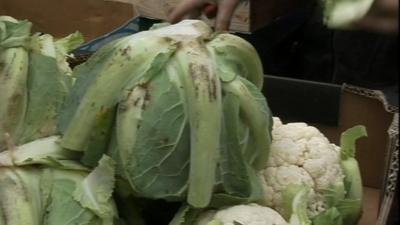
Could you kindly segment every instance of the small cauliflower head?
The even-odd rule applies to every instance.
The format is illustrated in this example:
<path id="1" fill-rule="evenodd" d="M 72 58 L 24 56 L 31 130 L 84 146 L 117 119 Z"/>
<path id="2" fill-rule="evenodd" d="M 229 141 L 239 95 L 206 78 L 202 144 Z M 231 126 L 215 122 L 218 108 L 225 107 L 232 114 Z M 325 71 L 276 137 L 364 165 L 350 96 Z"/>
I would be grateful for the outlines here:
<path id="1" fill-rule="evenodd" d="M 200 216 L 195 224 L 200 225 L 206 225 L 213 221 L 217 221 L 223 225 L 235 225 L 235 221 L 236 222 L 243 225 L 288 225 L 288 224 L 279 213 L 272 209 L 268 207 L 263 206 L 252 203 L 254 204 L 242 205 L 238 205 L 216 211 L 208 211 L 201 215 Z"/>
<path id="2" fill-rule="evenodd" d="M 330 143 L 328 139 L 316 128 L 305 123 L 291 123 L 283 124 L 279 118 L 275 117 L 272 133 L 273 138 L 270 150 L 270 156 L 267 164 L 267 168 L 259 172 L 264 191 L 264 195 L 263 204 L 276 210 L 283 215 L 285 214 L 283 207 L 282 193 L 290 184 L 303 185 L 310 187 L 308 198 L 307 214 L 311 217 L 315 216 L 326 209 L 323 196 L 324 190 L 330 189 L 334 186 L 343 185 L 343 179 L 344 177 L 340 163 L 340 148 L 334 144 Z"/>

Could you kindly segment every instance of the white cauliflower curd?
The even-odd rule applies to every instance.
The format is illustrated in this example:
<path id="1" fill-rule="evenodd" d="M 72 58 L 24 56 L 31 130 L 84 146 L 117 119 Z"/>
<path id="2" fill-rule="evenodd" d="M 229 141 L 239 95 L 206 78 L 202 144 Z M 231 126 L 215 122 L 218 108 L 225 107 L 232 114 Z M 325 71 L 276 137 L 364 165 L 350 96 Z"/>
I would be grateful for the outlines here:
<path id="1" fill-rule="evenodd" d="M 264 191 L 264 204 L 276 210 L 282 214 L 283 210 L 282 192 L 290 184 L 298 184 L 310 187 L 307 210 L 309 216 L 313 217 L 326 209 L 323 199 L 323 191 L 343 182 L 344 177 L 340 163 L 340 148 L 334 144 L 330 143 L 328 139 L 315 127 L 309 126 L 305 123 L 292 123 L 284 124 L 275 116 L 272 134 L 273 139 L 270 150 L 270 156 L 267 164 L 267 168 L 259 172 Z"/>
<path id="2" fill-rule="evenodd" d="M 198 218 L 197 225 L 208 225 L 212 221 L 216 221 L 215 225 L 216 224 L 227 225 L 234 225 L 238 224 L 245 225 L 288 225 L 288 224 L 279 213 L 270 208 L 262 206 L 255 204 L 250 204 L 248 205 L 238 205 L 216 211 L 209 211 L 203 214 Z"/>

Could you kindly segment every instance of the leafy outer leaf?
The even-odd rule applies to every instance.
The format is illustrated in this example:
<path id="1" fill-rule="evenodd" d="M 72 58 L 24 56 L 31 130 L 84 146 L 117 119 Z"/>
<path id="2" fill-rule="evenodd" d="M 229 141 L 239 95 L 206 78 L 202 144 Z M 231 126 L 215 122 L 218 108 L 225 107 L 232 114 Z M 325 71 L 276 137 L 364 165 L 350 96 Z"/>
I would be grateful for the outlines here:
<path id="1" fill-rule="evenodd" d="M 143 211 L 143 202 L 140 201 L 136 198 L 131 197 L 133 196 L 120 196 L 119 193 L 115 193 L 114 198 L 116 202 L 116 204 L 118 208 L 118 218 L 122 223 L 123 221 L 123 225 L 145 225 L 145 222 L 142 215 Z M 116 225 L 119 223 L 115 223 Z"/>
<path id="2" fill-rule="evenodd" d="M 81 156 L 75 152 L 69 151 L 61 148 L 57 142 L 61 139 L 57 136 L 53 136 L 45 138 L 39 139 L 17 147 L 14 149 L 8 150 L 0 153 L 0 167 L 5 166 L 19 166 L 37 164 L 43 164 L 47 165 L 50 157 L 53 161 L 64 160 L 70 160 L 77 159 Z"/>
<path id="3" fill-rule="evenodd" d="M 253 168 L 247 165 L 247 173 L 249 176 L 249 180 L 251 187 L 252 192 L 250 196 L 243 197 L 235 196 L 224 193 L 214 193 L 214 194 L 210 203 L 209 206 L 212 207 L 218 208 L 228 206 L 243 204 L 247 203 L 256 202 L 260 200 L 262 198 L 263 194 L 263 190 L 256 173 Z"/>
<path id="4" fill-rule="evenodd" d="M 104 110 L 96 115 L 96 122 L 88 140 L 88 144 L 85 150 L 81 159 L 82 164 L 91 167 L 95 167 L 103 155 L 107 151 L 109 144 L 110 138 L 112 130 L 112 126 L 114 122 L 115 118 L 116 110 L 113 108 L 109 110 Z"/>
<path id="5" fill-rule="evenodd" d="M 123 45 L 127 40 L 123 38 L 112 41 L 101 48 L 97 51 L 84 63 L 75 67 L 74 69 L 73 76 L 77 79 L 72 90 L 64 103 L 62 110 L 60 113 L 59 118 L 57 122 L 57 127 L 60 132 L 64 134 L 75 112 L 80 104 L 80 100 L 85 93 L 87 88 L 96 78 L 97 74 L 101 72 L 107 65 L 107 61 L 113 57 L 112 52 L 114 52 Z"/>
<path id="6" fill-rule="evenodd" d="M 362 199 L 344 199 L 339 202 L 336 207 L 340 213 L 342 217 L 343 221 L 343 225 L 352 225 L 357 224 L 362 214 Z"/>
<path id="7" fill-rule="evenodd" d="M 26 20 L 20 21 L 14 19 L 14 18 L 7 16 L 1 16 L 0 19 L 0 50 L 3 50 L 8 48 L 21 47 L 27 47 L 29 42 L 30 31 L 32 26 L 32 23 Z"/>
<path id="8" fill-rule="evenodd" d="M 189 179 L 189 183 L 187 199 L 188 203 L 195 207 L 204 207 L 208 205 L 211 198 L 215 181 L 215 177 L 220 140 L 221 120 L 222 116 L 221 91 L 220 83 L 216 73 L 215 66 L 205 48 L 199 41 L 187 41 L 176 54 L 181 72 L 179 73 L 185 92 L 185 99 L 187 106 L 187 112 L 189 116 L 190 130 L 190 146 L 191 144 Z"/>
<path id="9" fill-rule="evenodd" d="M 37 194 L 39 186 L 40 174 L 38 174 L 38 170 L 31 168 L 27 169 L 0 167 L 0 224 L 15 225 L 25 224 L 34 225 L 43 225 L 39 222 L 41 221 L 40 212 L 42 208 L 40 196 Z"/>
<path id="10" fill-rule="evenodd" d="M 50 57 L 34 53 L 30 53 L 30 60 L 28 84 L 28 104 L 24 124 L 24 129 L 19 139 L 18 143 L 25 143 L 35 139 L 56 134 L 56 123 L 57 117 L 68 92 L 65 79 L 58 69 L 55 59 Z"/>
<path id="11" fill-rule="evenodd" d="M 3 151 L 5 145 L 4 134 L 8 132 L 15 144 L 22 130 L 27 103 L 27 90 L 28 68 L 29 59 L 26 47 L 30 36 L 31 23 L 27 21 L 20 21 L 8 16 L 0 16 L 0 106 L 0 151 Z"/>
<path id="12" fill-rule="evenodd" d="M 334 184 L 333 184 L 331 188 L 324 190 L 322 190 L 323 195 L 324 199 L 324 203 L 325 203 L 327 208 L 329 208 L 333 207 L 337 205 L 339 201 L 343 200 L 345 198 L 346 190 L 345 186 L 343 181 L 339 181 Z"/>
<path id="13" fill-rule="evenodd" d="M 122 103 L 125 110 L 118 110 L 117 120 L 118 148 L 118 157 L 122 166 L 123 174 L 126 174 L 129 183 L 144 197 L 155 198 L 163 198 L 173 200 L 181 199 L 187 188 L 189 151 L 189 134 L 187 118 L 184 113 L 184 107 L 177 88 L 174 84 L 170 82 L 168 74 L 161 73 L 160 75 L 155 77 L 145 86 L 137 86 L 132 92 L 126 103 Z"/>
<path id="14" fill-rule="evenodd" d="M 244 154 L 250 155 L 253 167 L 259 170 L 265 168 L 268 160 L 269 153 L 269 149 L 271 142 L 272 116 L 264 98 L 260 92 L 248 81 L 243 78 L 239 77 L 240 78 L 231 82 L 223 84 L 223 90 L 226 92 L 230 92 L 238 97 L 240 103 L 244 118 L 250 129 L 250 133 L 253 137 L 254 143 L 254 149 L 251 149 L 251 152 L 247 152 Z"/>
<path id="15" fill-rule="evenodd" d="M 5 139 L 4 134 L 8 133 L 13 141 L 16 142 L 22 130 L 28 100 L 27 91 L 28 69 L 28 64 L 29 60 L 27 51 L 23 48 L 12 48 L 4 50 L 0 50 L 0 128 L 0 152 L 5 148 Z"/>
<path id="16" fill-rule="evenodd" d="M 70 57 L 69 52 L 80 46 L 84 41 L 83 35 L 79 32 L 75 32 L 65 37 L 55 41 L 55 45 L 56 55 L 55 57 L 57 61 L 58 67 L 62 73 L 66 75 L 67 76 L 71 76 L 72 74 L 72 70 L 69 66 L 68 61 L 67 63 L 67 58 Z M 71 83 L 72 81 L 72 77 L 70 77 L 71 79 Z"/>
<path id="17" fill-rule="evenodd" d="M 171 39 L 152 36 L 145 36 L 143 34 L 126 38 L 120 41 L 122 47 L 114 49 L 110 47 L 105 48 L 104 52 L 98 54 L 94 59 L 89 61 L 74 72 L 78 80 L 79 86 L 75 86 L 75 90 L 76 94 L 72 96 L 67 105 L 67 111 L 64 115 L 61 121 L 62 127 L 67 127 L 64 131 L 62 146 L 69 149 L 74 150 L 81 151 L 85 149 L 92 129 L 96 121 L 96 115 L 105 110 L 110 110 L 115 107 L 119 96 L 126 84 L 130 80 L 147 72 L 147 70 L 152 69 L 154 59 L 160 55 L 171 55 L 175 49 L 175 44 Z M 98 69 L 92 71 L 93 62 Z M 136 60 L 129 60 L 134 57 Z M 97 64 L 98 60 L 102 64 Z M 112 55 L 108 57 L 107 53 Z"/>
<path id="18" fill-rule="evenodd" d="M 355 157 L 356 149 L 356 142 L 359 138 L 367 136 L 367 132 L 365 126 L 359 125 L 351 128 L 350 128 L 341 134 L 340 144 L 341 146 L 341 156 L 342 160 Z"/>
<path id="19" fill-rule="evenodd" d="M 339 202 L 337 208 L 341 212 L 343 217 L 344 225 L 350 225 L 356 223 L 361 218 L 362 211 L 363 188 L 361 175 L 358 163 L 355 158 L 356 146 L 356 142 L 359 138 L 367 136 L 366 128 L 360 125 L 351 128 L 342 133 L 340 143 L 341 141 L 341 164 L 344 175 L 344 182 L 346 190 L 346 199 Z"/>
<path id="20" fill-rule="evenodd" d="M 203 210 L 201 209 L 196 209 L 185 204 L 182 205 L 182 206 L 175 215 L 174 217 L 169 224 L 170 225 L 194 225 L 196 220 L 199 215 Z"/>
<path id="21" fill-rule="evenodd" d="M 74 199 L 78 202 L 85 208 L 87 208 L 94 212 L 97 216 L 111 224 L 114 218 L 115 210 L 111 200 L 114 187 L 115 179 L 114 175 L 115 171 L 115 163 L 112 159 L 107 156 L 103 156 L 99 162 L 99 164 L 81 183 L 74 191 L 73 195 Z"/>
<path id="22" fill-rule="evenodd" d="M 290 221 L 290 225 L 311 225 L 311 221 L 308 217 L 307 212 L 307 198 L 309 191 L 308 187 L 300 185 L 290 185 L 283 191 L 282 196 L 284 204 L 283 206 L 285 210 L 285 215 L 283 215 L 284 218 Z"/>
<path id="23" fill-rule="evenodd" d="M 313 219 L 313 225 L 343 225 L 342 216 L 338 210 L 334 207 L 332 207 L 321 213 L 314 218 Z"/>
<path id="24" fill-rule="evenodd" d="M 69 52 L 75 49 L 81 45 L 84 41 L 84 37 L 83 36 L 80 32 L 76 31 L 77 32 L 72 33 L 69 35 L 60 39 L 56 40 L 55 43 L 56 49 L 58 54 L 64 58 L 64 57 L 68 55 Z"/>
<path id="25" fill-rule="evenodd" d="M 75 171 L 51 170 L 46 173 L 48 177 L 47 180 L 50 181 L 51 186 L 44 184 L 42 184 L 48 186 L 43 188 L 50 188 L 48 202 L 48 204 L 45 210 L 47 211 L 43 219 L 42 225 L 89 225 L 91 221 L 95 219 L 96 215 L 89 210 L 82 207 L 73 197 L 74 190 L 76 189 L 78 184 L 80 184 L 85 177 L 86 173 Z"/>
<path id="26" fill-rule="evenodd" d="M 216 37 L 207 43 L 207 47 L 217 64 L 221 80 L 224 82 L 228 82 L 233 81 L 236 77 L 238 75 L 250 81 L 260 90 L 263 85 L 263 76 L 264 76 L 262 64 L 256 50 L 254 48 L 251 44 L 239 37 L 228 33 L 217 34 Z"/>
<path id="27" fill-rule="evenodd" d="M 238 98 L 230 93 L 227 93 L 223 98 L 223 123 L 221 135 L 222 139 L 221 142 L 219 166 L 224 188 L 227 193 L 235 196 L 244 197 L 250 196 L 251 192 L 251 187 L 248 174 L 247 173 L 246 162 L 242 155 L 240 143 L 239 129 L 239 103 Z"/>
<path id="28" fill-rule="evenodd" d="M 30 47 L 31 53 L 41 54 L 41 55 L 53 58 L 55 59 L 56 57 L 56 50 L 53 36 L 49 34 L 43 34 L 37 33 L 31 36 Z"/>
<path id="29" fill-rule="evenodd" d="M 223 225 L 223 222 L 219 220 L 213 220 L 208 223 L 206 224 L 209 225 Z M 237 225 L 241 225 L 243 224 L 236 222 L 238 221 L 234 221 L 234 223 L 232 224 Z"/>
<path id="30" fill-rule="evenodd" d="M 255 169 L 250 166 L 251 161 L 248 161 L 242 153 L 243 146 L 241 142 L 245 133 L 241 132 L 241 129 L 246 129 L 241 122 L 238 98 L 231 93 L 226 93 L 223 99 L 224 113 L 223 127 L 221 135 L 222 138 L 221 143 L 219 168 L 221 175 L 222 181 L 226 194 L 217 194 L 212 201 L 212 205 L 221 204 L 229 205 L 235 203 L 237 204 L 251 202 L 260 200 L 262 197 L 262 188 L 258 178 L 257 178 Z M 219 207 L 224 205 L 218 205 Z"/>
<path id="31" fill-rule="evenodd" d="M 244 225 L 239 222 L 235 221 L 234 221 L 234 223 L 233 221 L 234 225 Z"/>

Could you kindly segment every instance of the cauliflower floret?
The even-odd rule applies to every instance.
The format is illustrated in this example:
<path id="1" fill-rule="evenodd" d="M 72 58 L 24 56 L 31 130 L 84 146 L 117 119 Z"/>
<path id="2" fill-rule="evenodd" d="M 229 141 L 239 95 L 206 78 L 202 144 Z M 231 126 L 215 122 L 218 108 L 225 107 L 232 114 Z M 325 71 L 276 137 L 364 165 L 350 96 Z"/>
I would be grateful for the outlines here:
<path id="1" fill-rule="evenodd" d="M 307 171 L 300 167 L 293 165 L 288 165 L 290 166 L 269 167 L 265 170 L 260 172 L 261 182 L 263 186 L 264 190 L 264 203 L 269 206 L 273 208 L 279 212 L 283 213 L 282 200 L 282 192 L 291 184 L 301 184 L 310 187 L 314 187 L 314 181 Z M 309 194 L 309 199 L 315 200 L 315 191 L 311 188 Z"/>
<path id="2" fill-rule="evenodd" d="M 279 117 L 273 117 L 273 129 L 275 129 L 283 124 L 282 123 L 282 122 Z"/>
<path id="3" fill-rule="evenodd" d="M 316 215 L 325 210 L 325 206 L 322 195 L 323 190 L 330 188 L 334 185 L 343 182 L 343 173 L 340 164 L 340 148 L 332 143 L 315 127 L 309 126 L 305 123 L 294 123 L 282 124 L 278 118 L 274 118 L 274 121 L 278 121 L 276 126 L 274 126 L 272 133 L 273 140 L 271 145 L 269 161 L 265 170 L 260 171 L 259 176 L 263 185 L 264 193 L 264 204 L 276 210 L 282 214 L 283 213 L 282 200 L 282 191 L 290 184 L 302 184 L 311 188 L 308 197 L 308 214 L 311 216 Z"/>
<path id="4" fill-rule="evenodd" d="M 204 214 L 200 216 L 195 224 L 200 225 L 207 225 L 207 223 L 213 220 L 217 220 L 221 221 L 223 225 L 234 225 L 235 221 L 243 225 L 288 225 L 288 224 L 279 213 L 274 210 L 273 209 L 255 204 L 250 204 L 248 205 L 240 205 L 234 206 L 224 209 L 217 211 L 209 211 Z"/>

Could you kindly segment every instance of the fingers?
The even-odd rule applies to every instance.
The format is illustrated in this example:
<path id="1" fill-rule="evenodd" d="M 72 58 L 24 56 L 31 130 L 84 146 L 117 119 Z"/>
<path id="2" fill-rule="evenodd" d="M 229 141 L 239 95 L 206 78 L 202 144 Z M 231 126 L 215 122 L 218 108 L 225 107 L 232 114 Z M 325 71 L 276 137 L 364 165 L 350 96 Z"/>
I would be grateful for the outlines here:
<path id="1" fill-rule="evenodd" d="M 206 0 L 186 0 L 177 6 L 170 14 L 168 19 L 170 23 L 174 23 L 178 22 L 183 19 L 187 16 L 190 18 L 196 18 L 200 16 L 202 12 L 204 7 L 208 1 Z M 218 31 L 225 31 L 229 29 L 230 23 L 234 12 L 240 1 L 241 0 L 218 0 L 218 10 L 215 25 L 215 29 Z"/>
<path id="2" fill-rule="evenodd" d="M 187 0 L 180 3 L 174 11 L 170 14 L 168 19 L 170 23 L 175 23 L 181 20 L 188 14 L 190 18 L 194 18 L 198 17 L 201 13 L 202 8 L 204 4 L 204 1 L 200 0 Z"/>
<path id="3" fill-rule="evenodd" d="M 240 0 L 220 0 L 218 6 L 218 11 L 216 20 L 215 29 L 218 31 L 225 31 L 229 29 L 230 23 L 234 12 Z"/>

